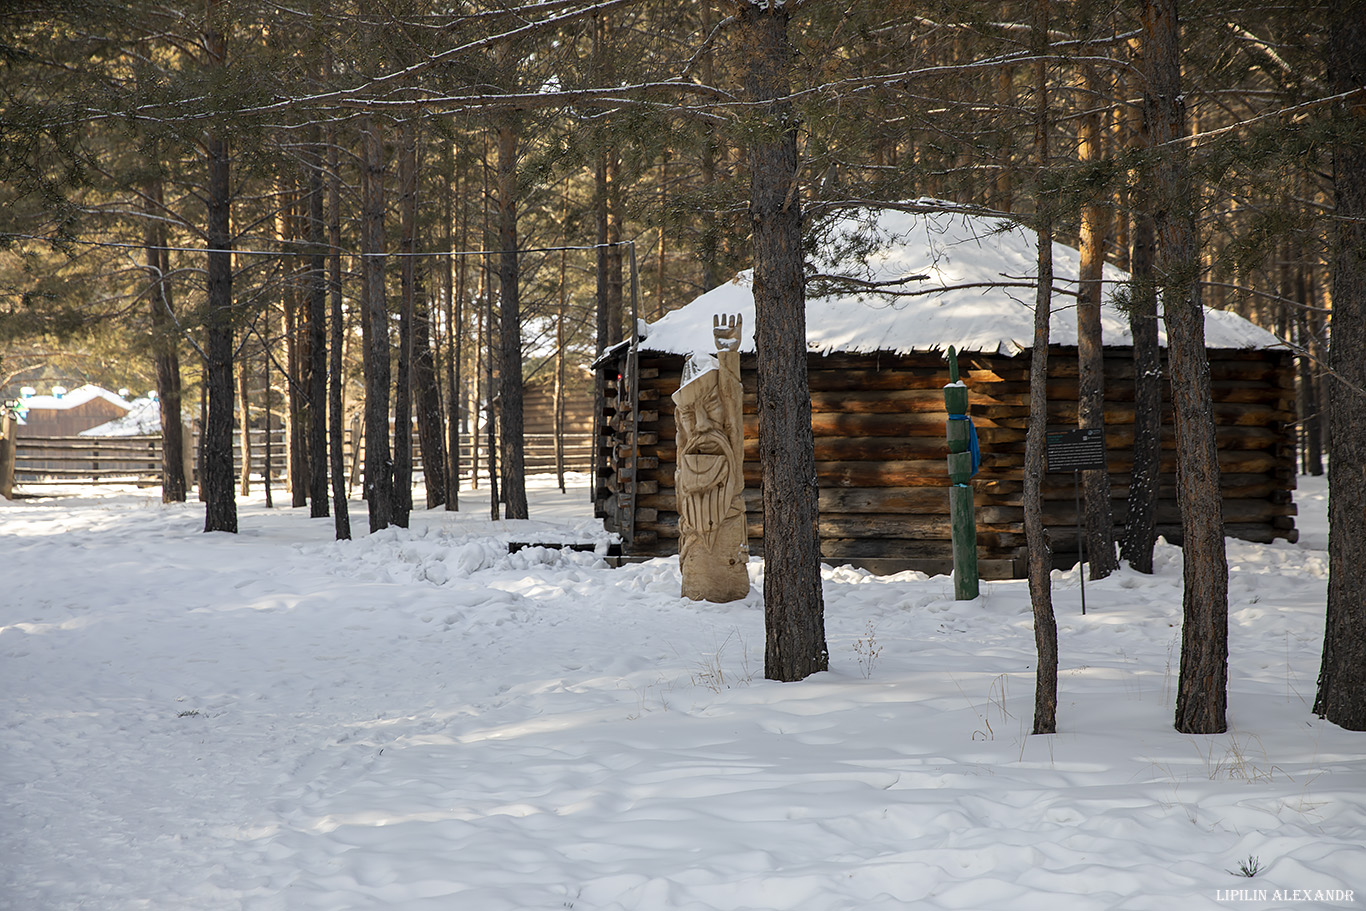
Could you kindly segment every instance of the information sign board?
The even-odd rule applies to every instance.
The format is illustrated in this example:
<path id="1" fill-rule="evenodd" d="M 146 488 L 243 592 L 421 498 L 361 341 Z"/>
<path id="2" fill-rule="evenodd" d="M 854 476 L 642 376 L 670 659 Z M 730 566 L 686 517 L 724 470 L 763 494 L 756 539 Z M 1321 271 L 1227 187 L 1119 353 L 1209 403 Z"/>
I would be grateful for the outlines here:
<path id="1" fill-rule="evenodd" d="M 1046 459 L 1048 471 L 1071 471 L 1101 469 L 1107 468 L 1104 434 L 1102 428 L 1087 428 L 1046 434 Z"/>

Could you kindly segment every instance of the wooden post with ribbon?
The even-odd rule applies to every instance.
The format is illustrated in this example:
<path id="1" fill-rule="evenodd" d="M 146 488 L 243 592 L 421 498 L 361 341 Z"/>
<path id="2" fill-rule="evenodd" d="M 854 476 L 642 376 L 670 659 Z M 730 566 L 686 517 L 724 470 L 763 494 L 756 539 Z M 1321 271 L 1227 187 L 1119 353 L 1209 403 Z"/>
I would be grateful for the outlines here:
<path id="1" fill-rule="evenodd" d="M 951 345 L 947 353 L 951 382 L 943 388 L 948 416 L 946 432 L 949 453 L 947 459 L 948 467 L 955 600 L 974 600 L 979 594 L 974 497 L 969 481 L 976 472 L 980 459 L 976 442 L 976 435 L 968 413 L 968 389 L 960 378 L 956 351 Z"/>

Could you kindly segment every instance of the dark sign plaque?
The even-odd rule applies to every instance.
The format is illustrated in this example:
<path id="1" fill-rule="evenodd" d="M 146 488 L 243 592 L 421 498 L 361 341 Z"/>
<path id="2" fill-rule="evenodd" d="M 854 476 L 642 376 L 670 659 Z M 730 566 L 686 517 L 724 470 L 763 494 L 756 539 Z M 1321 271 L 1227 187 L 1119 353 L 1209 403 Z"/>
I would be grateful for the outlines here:
<path id="1" fill-rule="evenodd" d="M 1046 437 L 1046 458 L 1048 471 L 1071 471 L 1105 469 L 1107 465 L 1103 430 L 1098 427 L 1054 433 L 1048 433 Z"/>

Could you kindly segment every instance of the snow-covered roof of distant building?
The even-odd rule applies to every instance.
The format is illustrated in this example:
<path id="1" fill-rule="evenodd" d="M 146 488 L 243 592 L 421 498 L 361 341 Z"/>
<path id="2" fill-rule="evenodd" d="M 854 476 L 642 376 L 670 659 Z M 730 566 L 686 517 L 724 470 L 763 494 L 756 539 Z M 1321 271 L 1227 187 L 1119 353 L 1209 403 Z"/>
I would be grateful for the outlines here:
<path id="1" fill-rule="evenodd" d="M 92 384 L 86 384 L 59 395 L 34 395 L 24 397 L 21 401 L 21 408 L 28 410 L 42 409 L 61 410 L 68 410 L 98 398 L 102 398 L 118 406 L 126 411 L 132 409 L 132 403 L 116 393 Z"/>
<path id="2" fill-rule="evenodd" d="M 154 396 L 138 397 L 129 404 L 130 409 L 127 414 L 98 426 L 82 431 L 79 436 L 97 436 L 101 437 L 157 435 L 162 431 L 159 401 Z"/>
<path id="3" fill-rule="evenodd" d="M 924 277 L 880 290 L 849 290 L 818 296 L 809 295 L 806 303 L 808 349 L 817 354 L 936 351 L 948 349 L 1016 355 L 1032 346 L 1036 265 L 1036 233 L 1006 219 L 979 215 L 943 201 L 918 200 L 913 211 L 882 209 L 842 221 L 814 264 L 821 274 L 843 274 L 871 283 L 895 282 L 914 276 Z M 742 351 L 754 352 L 753 272 L 749 269 L 647 326 L 642 350 L 681 354 L 712 350 L 712 320 L 716 313 L 743 315 Z M 1078 250 L 1055 242 L 1053 249 L 1055 291 L 1049 332 L 1052 344 L 1076 345 L 1075 295 L 1081 258 Z M 1248 349 L 1282 346 L 1278 338 L 1235 313 L 1206 309 L 1206 343 L 1209 348 Z M 1102 331 L 1106 345 L 1132 345 L 1128 317 L 1113 304 L 1113 293 L 1129 280 L 1126 272 L 1107 265 L 1103 273 Z M 860 247 L 871 252 L 863 259 L 850 252 Z M 1159 342 L 1165 346 L 1165 330 L 1159 320 Z"/>

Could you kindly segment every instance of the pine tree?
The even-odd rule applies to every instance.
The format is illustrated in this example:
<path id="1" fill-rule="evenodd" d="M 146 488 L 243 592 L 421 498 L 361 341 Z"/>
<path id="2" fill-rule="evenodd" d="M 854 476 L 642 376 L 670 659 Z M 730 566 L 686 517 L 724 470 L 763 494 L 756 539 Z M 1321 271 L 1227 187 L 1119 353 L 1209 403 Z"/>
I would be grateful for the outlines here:
<path id="1" fill-rule="evenodd" d="M 801 197 L 797 181 L 797 118 L 787 97 L 794 50 L 788 37 L 789 5 L 744 1 L 736 3 L 736 41 L 746 66 L 743 76 L 746 98 L 762 106 L 748 140 L 753 236 L 760 461 L 763 474 L 765 565 L 764 595 L 766 626 L 765 677 L 791 682 L 828 669 L 817 523 L 818 505 L 807 364 Z"/>
<path id="2" fill-rule="evenodd" d="M 1143 23 L 1148 82 L 1145 100 L 1151 111 L 1150 127 L 1154 144 L 1164 150 L 1154 174 L 1159 284 L 1163 291 L 1178 457 L 1178 499 L 1182 516 L 1184 573 L 1182 645 L 1175 727 L 1183 733 L 1219 733 L 1226 730 L 1227 648 L 1227 567 L 1224 545 L 1219 469 L 1212 416 L 1209 367 L 1204 344 L 1204 313 L 1200 300 L 1198 239 L 1189 164 L 1181 143 L 1185 129 L 1180 74 L 1180 31 L 1175 0 L 1145 0 Z"/>
<path id="3" fill-rule="evenodd" d="M 1366 231 L 1366 107 L 1360 94 L 1366 89 L 1366 4 L 1358 1 L 1334 5 L 1326 50 L 1334 94 L 1358 93 L 1354 99 L 1339 104 L 1337 133 L 1332 154 L 1336 210 L 1332 268 L 1333 287 L 1330 359 L 1332 371 L 1329 399 L 1329 531 L 1330 572 L 1324 646 L 1313 712 L 1349 730 L 1366 730 L 1366 587 L 1366 522 L 1361 505 L 1366 502 L 1366 356 Z"/>

